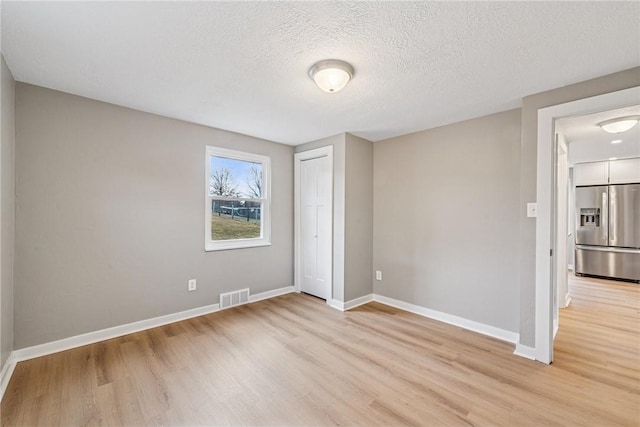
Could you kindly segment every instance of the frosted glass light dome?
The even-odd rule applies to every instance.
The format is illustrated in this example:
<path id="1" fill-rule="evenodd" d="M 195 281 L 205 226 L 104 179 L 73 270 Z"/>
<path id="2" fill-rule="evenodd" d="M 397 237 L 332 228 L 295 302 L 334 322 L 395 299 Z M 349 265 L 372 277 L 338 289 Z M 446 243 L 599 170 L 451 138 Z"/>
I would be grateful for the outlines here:
<path id="1" fill-rule="evenodd" d="M 329 93 L 334 93 L 343 89 L 353 76 L 354 71 L 352 66 L 344 61 L 336 60 L 323 60 L 313 65 L 309 71 L 309 75 L 322 90 Z"/>
<path id="2" fill-rule="evenodd" d="M 605 132 L 612 133 L 619 133 L 626 132 L 637 124 L 640 119 L 640 116 L 636 115 L 632 116 L 621 117 L 604 121 L 598 124 Z"/>

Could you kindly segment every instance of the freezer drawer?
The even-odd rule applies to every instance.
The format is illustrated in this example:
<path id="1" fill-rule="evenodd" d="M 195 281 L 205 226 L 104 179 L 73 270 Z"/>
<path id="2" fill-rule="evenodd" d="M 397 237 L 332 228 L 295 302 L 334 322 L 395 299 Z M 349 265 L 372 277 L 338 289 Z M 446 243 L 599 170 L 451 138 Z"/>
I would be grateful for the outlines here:
<path id="1" fill-rule="evenodd" d="M 582 246 L 576 246 L 575 257 L 575 273 L 582 274 L 623 279 L 627 280 L 640 281 L 640 250 L 625 249 Z"/>

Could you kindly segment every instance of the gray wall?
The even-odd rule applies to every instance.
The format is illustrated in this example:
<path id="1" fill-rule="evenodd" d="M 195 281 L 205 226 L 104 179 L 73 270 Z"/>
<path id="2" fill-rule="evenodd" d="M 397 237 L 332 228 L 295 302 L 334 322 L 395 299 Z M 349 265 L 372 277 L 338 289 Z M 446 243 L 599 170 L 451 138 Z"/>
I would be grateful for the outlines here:
<path id="1" fill-rule="evenodd" d="M 519 269 L 520 295 L 520 343 L 530 347 L 535 347 L 535 219 L 526 217 L 526 203 L 536 201 L 537 155 L 537 117 L 539 109 L 547 107 L 620 90 L 640 85 L 640 67 L 631 69 L 579 83 L 533 95 L 523 98 L 522 113 L 520 174 L 520 193 L 519 216 L 520 220 L 519 241 L 519 250 L 520 254 Z"/>
<path id="2" fill-rule="evenodd" d="M 518 211 L 520 127 L 520 109 L 496 114 L 374 143 L 374 232 L 373 253 L 374 269 L 383 271 L 383 281 L 373 281 L 375 293 L 514 332 L 518 331 L 518 310 L 519 306 L 517 236 L 519 224 Z"/>
<path id="3" fill-rule="evenodd" d="M 0 268 L 0 367 L 4 364 L 13 348 L 13 274 L 14 250 L 15 174 L 15 82 L 5 62 L 4 58 L 0 58 L 1 99 L 0 112 L 1 119 L 0 172 Z"/>
<path id="4" fill-rule="evenodd" d="M 216 303 L 221 292 L 248 287 L 255 293 L 293 285 L 293 147 L 166 118 L 18 82 L 16 89 L 16 179 L 15 348 L 21 348 L 122 324 Z M 272 161 L 272 246 L 204 253 L 204 173 L 206 145 L 215 145 L 269 156 Z M 191 278 L 198 279 L 198 291 L 186 292 L 187 282 Z"/>
<path id="5" fill-rule="evenodd" d="M 373 293 L 372 276 L 373 266 L 372 262 L 373 234 L 373 143 L 369 141 L 347 133 L 345 137 L 346 141 L 346 174 L 345 207 L 345 289 L 344 301 L 348 301 Z"/>

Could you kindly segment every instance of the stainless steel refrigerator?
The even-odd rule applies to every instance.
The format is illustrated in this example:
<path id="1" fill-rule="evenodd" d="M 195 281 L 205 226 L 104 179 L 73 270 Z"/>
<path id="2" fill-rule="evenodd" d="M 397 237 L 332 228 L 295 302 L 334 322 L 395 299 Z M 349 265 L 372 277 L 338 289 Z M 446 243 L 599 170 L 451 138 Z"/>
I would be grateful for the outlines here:
<path id="1" fill-rule="evenodd" d="M 640 282 L 640 184 L 622 184 L 616 185 L 577 187 L 575 192 L 576 216 L 575 274 L 607 277 Z"/>

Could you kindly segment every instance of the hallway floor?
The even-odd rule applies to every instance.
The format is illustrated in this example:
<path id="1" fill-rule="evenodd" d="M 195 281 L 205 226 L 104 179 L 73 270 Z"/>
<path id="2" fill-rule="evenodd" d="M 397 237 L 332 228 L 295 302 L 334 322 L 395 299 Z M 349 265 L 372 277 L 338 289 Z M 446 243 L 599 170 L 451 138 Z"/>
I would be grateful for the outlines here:
<path id="1" fill-rule="evenodd" d="M 636 407 L 640 409 L 640 284 L 575 276 L 569 273 L 569 293 L 572 301 L 567 308 L 560 310 L 560 321 L 558 334 L 555 341 L 553 366 L 620 390 L 625 390 L 636 396 Z M 636 418 L 636 425 L 640 425 L 640 412 Z"/>

